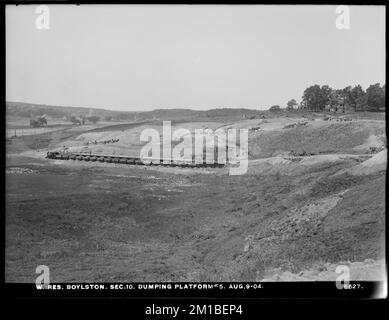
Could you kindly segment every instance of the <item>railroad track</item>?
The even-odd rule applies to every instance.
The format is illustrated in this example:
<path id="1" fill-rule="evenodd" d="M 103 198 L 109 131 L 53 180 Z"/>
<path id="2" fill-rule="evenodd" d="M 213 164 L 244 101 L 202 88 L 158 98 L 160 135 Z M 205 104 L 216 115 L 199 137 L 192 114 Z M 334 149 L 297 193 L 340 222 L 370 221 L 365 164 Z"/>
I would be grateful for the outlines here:
<path id="1" fill-rule="evenodd" d="M 150 163 L 144 163 L 142 159 L 138 157 L 133 157 L 110 155 L 106 155 L 86 153 L 53 152 L 47 152 L 46 158 L 50 159 L 63 160 L 74 160 L 90 162 L 115 163 L 125 164 L 132 165 L 144 165 L 148 166 L 153 165 L 161 166 L 180 167 L 195 168 L 204 167 L 221 168 L 225 166 L 225 163 L 206 163 L 205 161 L 202 163 L 198 163 L 187 161 L 180 161 L 168 160 L 167 162 L 162 159 L 149 158 L 146 160 L 150 160 Z"/>

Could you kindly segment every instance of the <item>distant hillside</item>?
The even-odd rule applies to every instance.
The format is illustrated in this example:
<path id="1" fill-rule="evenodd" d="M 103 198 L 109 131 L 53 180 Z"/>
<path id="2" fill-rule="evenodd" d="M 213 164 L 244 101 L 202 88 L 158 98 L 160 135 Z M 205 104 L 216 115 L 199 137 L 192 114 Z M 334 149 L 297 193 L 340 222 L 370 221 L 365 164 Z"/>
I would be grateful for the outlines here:
<path id="1" fill-rule="evenodd" d="M 94 115 L 102 117 L 109 116 L 116 117 L 124 113 L 127 117 L 135 117 L 136 112 L 124 112 L 93 108 L 81 107 L 77 107 L 59 106 L 36 104 L 17 102 L 6 102 L 6 116 L 14 116 L 25 117 L 29 118 L 43 115 L 45 114 L 51 117 L 56 118 L 70 117 L 72 115 L 78 116 L 85 115 Z"/>
<path id="2" fill-rule="evenodd" d="M 254 118 L 265 112 L 263 111 L 243 108 L 237 109 L 222 108 L 203 111 L 199 111 L 188 109 L 157 109 L 152 111 L 138 112 L 113 111 L 104 109 L 81 107 L 58 106 L 35 104 L 16 102 L 6 102 L 6 116 L 15 116 L 29 118 L 40 116 L 45 114 L 53 118 L 68 118 L 71 116 L 89 116 L 93 115 L 108 119 L 119 121 L 157 120 L 170 120 L 174 121 L 181 120 L 199 121 L 216 120 L 236 120 L 244 118 Z"/>

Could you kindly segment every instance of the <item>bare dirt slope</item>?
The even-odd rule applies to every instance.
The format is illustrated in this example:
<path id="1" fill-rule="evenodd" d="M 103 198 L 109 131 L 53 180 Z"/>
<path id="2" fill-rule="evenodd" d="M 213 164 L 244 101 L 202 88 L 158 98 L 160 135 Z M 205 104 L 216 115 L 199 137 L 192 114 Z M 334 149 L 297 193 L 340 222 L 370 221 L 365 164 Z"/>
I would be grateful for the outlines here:
<path id="1" fill-rule="evenodd" d="M 351 278 L 370 279 L 382 276 L 378 270 L 384 256 L 385 194 L 386 152 L 375 156 L 355 147 L 363 145 L 367 147 L 372 134 L 383 143 L 384 122 L 348 124 L 344 127 L 332 128 L 332 123 L 310 123 L 302 128 L 284 129 L 285 121 L 281 119 L 282 124 L 266 131 L 265 138 L 258 136 L 263 132 L 251 130 L 250 137 L 258 148 L 253 150 L 254 159 L 250 162 L 248 174 L 229 177 L 227 169 L 186 169 L 66 162 L 45 160 L 42 156 L 49 146 L 76 140 L 85 132 L 63 132 L 25 139 L 16 139 L 8 146 L 6 177 L 6 280 L 13 282 L 34 282 L 36 265 L 44 264 L 50 267 L 52 281 L 206 281 L 221 280 L 228 281 L 273 279 L 278 280 L 327 280 L 333 278 L 335 265 L 346 263 L 351 267 Z M 291 137 L 295 144 L 300 144 L 298 137 L 304 137 L 305 142 L 300 145 L 320 153 L 314 156 L 289 158 L 281 155 L 291 147 L 282 138 Z M 333 129 L 339 139 L 333 139 L 332 144 L 319 138 Z M 358 166 L 370 168 L 361 174 Z M 331 151 L 328 155 L 318 152 L 326 150 Z M 317 140 L 304 135 L 305 131 Z M 280 155 L 273 154 L 280 149 Z"/>

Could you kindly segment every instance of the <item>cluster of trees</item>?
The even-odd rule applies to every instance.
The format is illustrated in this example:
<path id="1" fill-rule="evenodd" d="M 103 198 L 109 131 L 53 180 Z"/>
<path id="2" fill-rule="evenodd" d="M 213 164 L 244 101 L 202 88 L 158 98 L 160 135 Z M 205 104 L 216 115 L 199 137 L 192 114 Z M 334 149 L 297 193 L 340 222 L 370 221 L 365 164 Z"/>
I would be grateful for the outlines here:
<path id="1" fill-rule="evenodd" d="M 100 121 L 100 117 L 98 116 L 89 116 L 91 117 L 87 117 L 87 120 L 92 123 L 95 124 L 99 121 Z"/>
<path id="2" fill-rule="evenodd" d="M 35 119 L 30 119 L 30 126 L 34 128 L 42 127 L 47 126 L 47 120 L 45 116 L 42 116 Z"/>
<path id="3" fill-rule="evenodd" d="M 342 89 L 333 89 L 327 85 L 320 86 L 318 85 L 314 85 L 309 87 L 304 91 L 300 105 L 299 106 L 294 98 L 288 101 L 286 109 L 289 110 L 299 108 L 314 111 L 321 111 L 342 105 L 347 109 L 355 111 L 385 111 L 385 85 L 382 86 L 378 83 L 371 85 L 364 91 L 360 85 L 346 87 Z"/>
<path id="4" fill-rule="evenodd" d="M 276 111 L 280 111 L 281 109 L 282 108 L 278 105 L 274 105 L 270 107 L 269 110 L 273 112 Z"/>

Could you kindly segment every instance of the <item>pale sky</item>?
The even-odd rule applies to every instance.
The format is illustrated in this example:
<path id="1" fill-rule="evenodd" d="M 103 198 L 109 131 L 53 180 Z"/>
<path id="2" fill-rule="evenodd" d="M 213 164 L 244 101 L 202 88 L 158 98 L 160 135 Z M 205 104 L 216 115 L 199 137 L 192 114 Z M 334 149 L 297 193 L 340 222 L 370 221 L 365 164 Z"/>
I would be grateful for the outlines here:
<path id="1" fill-rule="evenodd" d="M 130 111 L 150 110 L 158 108 L 177 108 L 206 109 L 228 107 L 264 108 L 276 104 L 284 107 L 289 99 L 301 100 L 304 89 L 313 84 L 328 85 L 335 88 L 342 88 L 348 85 L 361 84 L 363 88 L 378 82 L 385 83 L 385 6 L 350 6 L 350 30 L 336 29 L 336 6 L 254 6 L 130 5 L 50 5 L 50 30 L 40 30 L 35 27 L 37 5 L 8 5 L 6 9 L 6 100 L 12 101 Z"/>

